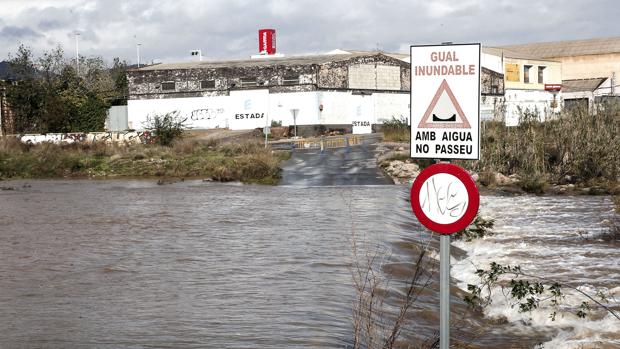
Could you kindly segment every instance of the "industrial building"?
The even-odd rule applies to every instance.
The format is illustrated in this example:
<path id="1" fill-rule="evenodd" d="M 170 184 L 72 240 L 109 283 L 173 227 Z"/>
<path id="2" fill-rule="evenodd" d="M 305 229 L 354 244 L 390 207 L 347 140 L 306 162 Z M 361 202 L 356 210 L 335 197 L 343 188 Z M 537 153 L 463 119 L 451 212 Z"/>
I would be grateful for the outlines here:
<path id="1" fill-rule="evenodd" d="M 559 96 L 562 66 L 560 62 L 538 58 L 503 48 L 489 47 L 482 47 L 481 65 L 503 75 L 504 92 L 492 98 L 492 102 L 482 101 L 481 106 L 481 111 L 492 109 L 494 119 L 501 119 L 508 125 L 517 125 L 523 113 L 530 113 L 538 116 L 542 121 L 560 110 Z"/>
<path id="2" fill-rule="evenodd" d="M 259 54 L 247 60 L 218 61 L 204 62 L 200 61 L 154 65 L 128 71 L 129 90 L 128 111 L 128 128 L 140 130 L 145 127 L 150 116 L 177 112 L 186 119 L 189 127 L 197 129 L 223 128 L 236 129 L 262 128 L 275 122 L 284 126 L 299 125 L 302 130 L 314 131 L 318 128 L 339 128 L 355 133 L 370 133 L 375 126 L 393 118 L 409 120 L 410 110 L 410 67 L 408 55 L 379 52 L 336 50 L 323 55 L 301 56 L 287 56 L 276 54 L 274 30 L 259 30 Z M 501 73 L 484 67 L 481 72 L 482 95 L 494 97 L 504 95 L 504 79 Z"/>
<path id="3" fill-rule="evenodd" d="M 598 102 L 611 97 L 617 98 L 616 96 L 610 95 L 610 90 L 612 90 L 612 80 L 609 78 L 593 78 L 589 79 L 577 79 L 563 80 L 562 85 L 562 99 L 564 103 L 564 108 L 568 109 L 577 107 L 582 108 L 591 108 Z"/>
<path id="4" fill-rule="evenodd" d="M 536 43 L 504 46 L 502 48 L 530 56 L 545 59 L 556 61 L 562 63 L 562 80 L 585 79 L 604 77 L 611 78 L 620 74 L 620 37 L 612 37 L 610 38 L 601 38 L 582 40 L 576 40 Z"/>
<path id="5" fill-rule="evenodd" d="M 351 53 L 343 51 L 338 54 L 253 59 L 249 60 L 163 64 L 128 71 L 130 98 L 128 102 L 129 128 L 141 129 L 149 115 L 162 114 L 177 111 L 186 118 L 190 127 L 201 129 L 214 128 L 246 129 L 264 127 L 273 121 L 280 122 L 285 126 L 294 125 L 352 129 L 352 133 L 370 133 L 372 126 L 394 118 L 409 118 L 410 88 L 410 64 L 394 55 L 377 52 L 359 52 Z M 483 96 L 501 96 L 504 92 L 502 74 L 483 67 L 481 74 Z"/>
<path id="6" fill-rule="evenodd" d="M 533 57 L 561 62 L 562 68 L 562 85 L 561 89 L 562 101 L 565 106 L 584 105 L 584 101 L 589 101 L 589 107 L 593 107 L 595 101 L 599 100 L 604 96 L 620 96 L 618 89 L 617 77 L 620 76 L 620 37 L 611 37 L 582 40 L 576 40 L 549 42 L 504 46 L 503 48 Z"/>
<path id="7" fill-rule="evenodd" d="M 410 73 L 409 63 L 380 53 L 362 53 L 356 54 L 322 55 L 295 57 L 258 58 L 248 60 L 162 64 L 128 71 L 130 98 L 128 102 L 129 128 L 141 129 L 149 115 L 162 114 L 175 111 L 186 117 L 190 128 L 211 128 L 248 129 L 267 126 L 273 121 L 280 122 L 284 125 L 306 125 L 345 126 L 358 125 L 364 129 L 352 130 L 357 133 L 370 133 L 370 126 L 392 118 L 408 117 Z"/>

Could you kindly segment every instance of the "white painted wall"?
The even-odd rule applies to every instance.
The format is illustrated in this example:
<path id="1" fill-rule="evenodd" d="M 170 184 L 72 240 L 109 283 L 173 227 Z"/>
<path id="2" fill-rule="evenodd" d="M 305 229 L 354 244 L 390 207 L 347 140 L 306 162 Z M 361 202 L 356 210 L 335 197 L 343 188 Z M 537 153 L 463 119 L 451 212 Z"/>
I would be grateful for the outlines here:
<path id="1" fill-rule="evenodd" d="M 489 69 L 498 73 L 504 74 L 502 63 L 502 58 L 499 56 L 489 54 L 482 52 L 481 55 L 481 66 L 485 68 Z"/>
<path id="2" fill-rule="evenodd" d="M 268 124 L 270 105 L 269 90 L 231 91 L 230 95 L 225 101 L 226 105 L 224 114 L 228 119 L 228 127 L 233 130 L 248 129 L 263 127 Z M 224 127 L 220 125 L 219 127 Z"/>
<path id="3" fill-rule="evenodd" d="M 357 134 L 363 134 L 372 133 L 371 125 L 375 122 L 375 108 L 373 95 L 356 95 L 350 94 L 348 103 L 349 109 L 348 116 L 351 120 L 347 123 L 352 123 L 352 133 Z"/>
<path id="4" fill-rule="evenodd" d="M 520 116 L 526 111 L 533 112 L 537 112 L 541 121 L 543 121 L 553 113 L 560 111 L 559 95 L 556 99 L 558 107 L 554 108 L 551 108 L 551 104 L 555 95 L 551 91 L 533 90 L 519 90 L 507 89 L 505 92 L 506 116 L 506 126 L 514 126 L 518 125 Z"/>
<path id="5" fill-rule="evenodd" d="M 351 92 L 319 92 L 319 101 L 323 106 L 323 110 L 320 114 L 320 119 L 322 124 L 347 124 L 351 122 L 350 114 L 350 109 L 348 105 L 350 101 Z"/>
<path id="6" fill-rule="evenodd" d="M 175 98 L 167 99 L 128 100 L 128 125 L 129 129 L 144 130 L 148 116 L 161 115 L 172 112 L 177 111 L 183 116 L 187 118 L 187 123 L 189 127 L 203 129 L 228 127 L 228 121 L 233 112 L 228 105 L 229 96 L 221 97 L 216 97 Z"/>
<path id="7" fill-rule="evenodd" d="M 503 121 L 504 115 L 504 96 L 482 96 L 480 106 L 480 115 L 481 121 L 494 120 Z"/>
<path id="8" fill-rule="evenodd" d="M 384 120 L 391 120 L 393 116 L 397 119 L 404 117 L 409 123 L 410 119 L 410 94 L 400 94 L 378 93 L 372 95 L 374 99 L 374 105 L 375 123 L 383 123 Z"/>
<path id="9" fill-rule="evenodd" d="M 296 93 L 282 93 L 270 94 L 266 97 L 269 99 L 269 116 L 270 120 L 282 121 L 282 126 L 287 126 L 294 125 L 293 115 L 291 109 L 297 109 L 297 125 L 311 125 L 320 123 L 319 112 L 319 92 L 298 92 Z"/>
<path id="10" fill-rule="evenodd" d="M 401 116 L 409 117 L 409 94 L 374 93 L 370 95 L 354 95 L 350 92 L 322 91 L 269 94 L 268 90 L 252 90 L 248 91 L 232 91 L 230 96 L 137 100 L 128 101 L 129 118 L 128 127 L 143 131 L 147 116 L 177 111 L 186 118 L 189 127 L 197 129 L 219 128 L 244 129 L 262 128 L 273 120 L 281 121 L 283 126 L 294 125 L 291 109 L 297 109 L 297 125 L 340 124 L 350 124 L 355 120 L 367 120 L 373 124 Z"/>

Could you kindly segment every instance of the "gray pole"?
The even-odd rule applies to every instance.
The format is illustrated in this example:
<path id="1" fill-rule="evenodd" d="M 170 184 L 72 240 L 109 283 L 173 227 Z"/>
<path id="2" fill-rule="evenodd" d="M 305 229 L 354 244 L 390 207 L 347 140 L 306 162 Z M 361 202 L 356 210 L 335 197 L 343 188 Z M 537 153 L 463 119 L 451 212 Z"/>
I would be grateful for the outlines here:
<path id="1" fill-rule="evenodd" d="M 140 67 L 140 48 L 141 44 L 139 42 L 136 46 L 137 54 L 137 65 L 139 69 Z"/>
<path id="2" fill-rule="evenodd" d="M 268 142 L 268 136 L 269 118 L 269 114 L 267 114 L 266 122 L 264 130 L 265 136 L 265 148 L 267 148 Z"/>
<path id="3" fill-rule="evenodd" d="M 297 130 L 296 119 L 298 111 L 298 109 L 291 109 L 291 111 L 294 121 L 294 136 L 296 139 L 297 135 Z"/>
<path id="4" fill-rule="evenodd" d="M 450 235 L 441 235 L 440 240 L 440 349 L 449 349 L 450 333 L 449 334 L 450 324 Z M 453 42 L 443 42 L 442 45 L 451 45 Z"/>
<path id="5" fill-rule="evenodd" d="M 79 78 L 79 45 L 78 40 L 80 33 L 76 31 L 75 33 L 76 49 L 76 73 Z"/>
<path id="6" fill-rule="evenodd" d="M 450 235 L 441 235 L 440 238 L 440 349 L 449 349 L 449 340 L 450 336 L 449 333 L 450 311 Z"/>

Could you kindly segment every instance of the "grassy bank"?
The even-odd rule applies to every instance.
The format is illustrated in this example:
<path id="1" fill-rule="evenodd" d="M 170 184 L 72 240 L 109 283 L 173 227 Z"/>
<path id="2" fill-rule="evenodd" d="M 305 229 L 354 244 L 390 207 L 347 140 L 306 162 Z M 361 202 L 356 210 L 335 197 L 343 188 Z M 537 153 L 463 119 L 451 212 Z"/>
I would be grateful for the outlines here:
<path id="1" fill-rule="evenodd" d="M 586 109 L 572 109 L 566 110 L 551 120 L 544 122 L 538 121 L 537 115 L 524 114 L 518 127 L 506 127 L 500 122 L 487 122 L 483 124 L 481 143 L 481 160 L 474 162 L 461 162 L 463 166 L 479 173 L 482 182 L 493 185 L 493 174 L 498 172 L 507 175 L 518 175 L 520 179 L 520 187 L 529 192 L 543 191 L 548 184 L 575 184 L 586 186 L 613 188 L 617 185 L 620 174 L 620 115 L 620 107 L 616 104 L 600 104 L 594 112 Z"/>
<path id="2" fill-rule="evenodd" d="M 407 118 L 402 117 L 398 119 L 394 117 L 390 120 L 386 120 L 383 122 L 382 131 L 384 135 L 384 140 L 387 142 L 409 142 L 410 138 L 410 130 Z"/>
<path id="3" fill-rule="evenodd" d="M 257 142 L 229 143 L 218 144 L 214 142 L 208 143 L 181 141 L 170 147 L 147 145 L 116 146 L 101 143 L 89 144 L 76 144 L 58 145 L 47 143 L 36 145 L 26 145 L 13 138 L 0 139 L 0 178 L 105 178 L 128 177 L 174 177 L 189 178 L 193 177 L 211 179 L 218 181 L 240 181 L 248 183 L 277 184 L 280 177 L 279 163 L 289 157 L 288 153 L 272 151 Z"/>
<path id="4" fill-rule="evenodd" d="M 540 122 L 537 114 L 523 113 L 520 124 L 515 127 L 506 127 L 503 122 L 495 121 L 482 122 L 481 131 L 481 155 L 479 161 L 455 161 L 460 165 L 479 174 L 479 182 L 483 185 L 491 187 L 504 184 L 498 182 L 498 173 L 515 179 L 515 185 L 527 192 L 540 193 L 555 185 L 573 185 L 577 187 L 600 188 L 605 191 L 613 193 L 620 193 L 618 181 L 620 176 L 620 107 L 617 103 L 601 103 L 593 110 L 570 108 L 544 122 Z M 405 121 L 394 119 L 384 125 L 385 141 L 409 141 L 409 128 Z M 425 167 L 426 163 L 420 163 L 421 167 Z"/>

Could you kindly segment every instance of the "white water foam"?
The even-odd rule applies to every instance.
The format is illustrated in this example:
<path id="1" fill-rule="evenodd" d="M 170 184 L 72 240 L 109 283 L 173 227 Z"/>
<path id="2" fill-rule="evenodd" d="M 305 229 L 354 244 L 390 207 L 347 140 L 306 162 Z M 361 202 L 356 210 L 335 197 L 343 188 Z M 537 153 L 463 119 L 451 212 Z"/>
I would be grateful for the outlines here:
<path id="1" fill-rule="evenodd" d="M 502 265 L 520 265 L 523 272 L 553 280 L 575 287 L 597 299 L 596 292 L 601 291 L 608 296 L 607 306 L 617 306 L 620 299 L 620 289 L 617 285 L 620 278 L 620 255 L 615 247 L 608 243 L 583 238 L 605 230 L 601 223 L 605 219 L 614 219 L 611 201 L 606 197 L 493 197 L 482 197 L 481 216 L 495 219 L 495 235 L 470 242 L 456 241 L 453 245 L 467 251 L 467 258 L 452 263 L 452 274 L 460 288 L 466 290 L 468 284 L 477 284 L 480 278 L 474 273 L 478 269 L 489 269 L 489 264 L 493 261 Z M 566 296 L 559 309 L 553 309 L 548 303 L 541 303 L 541 307 L 530 312 L 520 313 L 517 306 L 502 293 L 501 287 L 493 289 L 492 304 L 485 309 L 485 315 L 492 318 L 503 318 L 527 331 L 528 326 L 551 333 L 552 339 L 541 346 L 546 349 L 595 348 L 620 348 L 620 320 L 579 293 L 567 287 L 561 288 Z M 588 301 L 592 309 L 584 320 L 574 314 L 582 301 Z M 558 311 L 554 321 L 550 318 L 550 313 Z"/>

